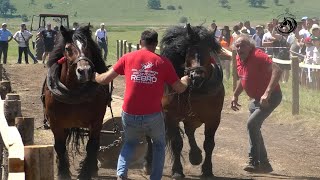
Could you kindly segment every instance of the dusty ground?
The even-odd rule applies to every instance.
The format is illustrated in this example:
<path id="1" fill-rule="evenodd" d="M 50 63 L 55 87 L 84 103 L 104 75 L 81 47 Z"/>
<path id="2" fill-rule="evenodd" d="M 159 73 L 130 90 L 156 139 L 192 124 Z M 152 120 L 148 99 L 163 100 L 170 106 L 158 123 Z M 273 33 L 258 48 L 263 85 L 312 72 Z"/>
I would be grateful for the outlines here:
<path id="1" fill-rule="evenodd" d="M 212 159 L 214 163 L 214 173 L 217 179 L 320 179 L 320 140 L 319 131 L 308 131 L 299 121 L 289 122 L 277 119 L 273 115 L 265 122 L 262 129 L 270 159 L 275 171 L 269 174 L 249 174 L 242 170 L 247 158 L 248 143 L 246 129 L 246 117 L 248 116 L 245 105 L 241 111 L 236 113 L 229 110 L 229 98 L 227 96 L 223 112 L 221 124 L 216 135 L 216 145 Z M 6 75 L 11 80 L 12 86 L 14 91 L 19 94 L 22 102 L 22 114 L 26 116 L 35 117 L 35 127 L 41 126 L 43 117 L 40 99 L 41 86 L 45 76 L 46 70 L 42 64 L 31 65 L 25 65 L 5 65 Z M 185 158 L 184 171 L 187 176 L 186 179 L 198 179 L 201 172 L 200 166 L 192 166 L 188 161 L 188 146 L 186 142 L 182 153 Z M 123 78 L 118 78 L 115 82 L 115 95 L 120 96 L 114 98 L 114 104 L 113 109 L 118 117 L 121 110 L 123 86 Z M 35 130 L 35 144 L 52 144 L 52 134 L 50 130 Z M 95 179 L 115 179 L 115 169 L 99 169 L 99 176 Z M 129 177 L 132 179 L 147 179 L 142 170 L 138 168 L 129 170 Z M 199 146 L 202 147 L 203 139 L 203 127 L 200 127 L 196 134 Z M 163 179 L 170 179 L 170 161 L 166 161 Z M 110 153 L 111 156 L 116 157 L 113 153 Z M 74 167 L 72 167 L 74 175 Z"/>

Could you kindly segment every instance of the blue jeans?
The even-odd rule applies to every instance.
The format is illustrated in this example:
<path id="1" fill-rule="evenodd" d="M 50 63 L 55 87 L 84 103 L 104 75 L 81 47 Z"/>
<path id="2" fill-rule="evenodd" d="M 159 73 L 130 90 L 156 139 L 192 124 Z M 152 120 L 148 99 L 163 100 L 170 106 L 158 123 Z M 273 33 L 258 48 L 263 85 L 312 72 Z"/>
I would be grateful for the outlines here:
<path id="1" fill-rule="evenodd" d="M 268 161 L 267 152 L 264 143 L 262 135 L 260 130 L 263 122 L 272 112 L 280 103 L 282 99 L 282 93 L 280 92 L 273 92 L 269 100 L 269 107 L 265 108 L 261 108 L 260 105 L 260 100 L 254 100 L 250 103 L 249 107 L 250 115 L 247 124 L 247 131 L 248 131 L 250 147 L 249 148 L 249 159 L 256 163 L 261 162 L 263 163 Z"/>
<path id="2" fill-rule="evenodd" d="M 99 48 L 104 50 L 103 60 L 104 58 L 105 62 L 107 60 L 108 50 L 108 45 L 106 43 L 98 42 L 98 44 Z"/>
<path id="3" fill-rule="evenodd" d="M 152 172 L 150 176 L 150 180 L 161 180 L 163 171 L 165 156 L 165 130 L 164 117 L 162 112 L 152 114 L 144 115 L 132 115 L 122 111 L 122 121 L 124 133 L 124 144 L 121 150 L 118 161 L 117 168 L 117 175 L 120 176 L 127 177 L 128 168 L 131 158 L 136 147 L 142 138 L 145 138 L 146 135 L 152 139 L 153 156 L 152 163 Z"/>

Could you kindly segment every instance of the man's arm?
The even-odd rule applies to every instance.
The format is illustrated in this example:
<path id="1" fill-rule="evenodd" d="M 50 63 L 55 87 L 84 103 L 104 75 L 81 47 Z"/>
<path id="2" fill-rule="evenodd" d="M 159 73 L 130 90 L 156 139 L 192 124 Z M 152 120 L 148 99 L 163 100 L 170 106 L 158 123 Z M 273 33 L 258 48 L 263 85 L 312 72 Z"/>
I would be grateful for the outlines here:
<path id="1" fill-rule="evenodd" d="M 187 88 L 189 84 L 190 78 L 188 76 L 184 76 L 180 79 L 182 80 L 177 80 L 172 86 L 173 89 L 178 93 L 183 93 Z"/>
<path id="2" fill-rule="evenodd" d="M 243 91 L 243 87 L 241 83 L 241 80 L 238 80 L 237 83 L 236 90 L 235 88 L 234 94 L 231 101 L 231 109 L 233 109 L 235 111 L 239 110 L 240 105 L 241 106 L 238 102 L 238 98 Z"/>
<path id="3" fill-rule="evenodd" d="M 105 85 L 108 84 L 115 78 L 119 75 L 117 72 L 116 73 L 112 67 L 111 69 L 106 72 L 101 74 L 95 73 L 94 79 L 97 83 Z"/>
<path id="4" fill-rule="evenodd" d="M 279 66 L 278 64 L 274 63 L 273 62 L 271 66 L 272 70 L 272 73 L 270 81 L 267 88 L 265 92 L 265 94 L 269 94 L 270 95 L 278 83 L 280 79 L 282 74 L 282 70 Z"/>
<path id="5" fill-rule="evenodd" d="M 8 40 L 9 43 L 13 38 L 12 34 L 10 33 L 11 34 L 9 39 Z"/>

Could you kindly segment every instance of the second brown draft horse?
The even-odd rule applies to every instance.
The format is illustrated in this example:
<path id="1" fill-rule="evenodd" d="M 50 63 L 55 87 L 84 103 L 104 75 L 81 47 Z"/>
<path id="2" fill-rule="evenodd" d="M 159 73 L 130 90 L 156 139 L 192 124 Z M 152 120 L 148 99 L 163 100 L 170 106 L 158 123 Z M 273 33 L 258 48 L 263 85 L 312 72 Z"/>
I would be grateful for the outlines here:
<path id="1" fill-rule="evenodd" d="M 167 139 L 167 144 L 172 155 L 173 160 L 172 171 L 172 179 L 184 178 L 183 168 L 181 161 L 181 152 L 183 147 L 182 130 L 179 125 L 181 121 L 184 126 L 184 131 L 188 138 L 190 146 L 189 157 L 190 163 L 194 165 L 200 165 L 202 158 L 201 150 L 196 143 L 195 130 L 204 123 L 204 130 L 205 138 L 203 146 L 205 153 L 205 157 L 202 166 L 202 176 L 210 178 L 213 177 L 212 162 L 212 153 L 215 146 L 215 134 L 220 122 L 225 93 L 223 82 L 223 74 L 220 66 L 212 61 L 213 57 L 217 58 L 217 54 L 221 52 L 221 46 L 214 40 L 215 36 L 202 26 L 191 27 L 188 23 L 186 27 L 177 26 L 167 29 L 161 42 L 162 50 L 161 54 L 171 60 L 177 74 L 181 77 L 186 74 L 191 78 L 191 84 L 185 92 L 181 94 L 177 94 L 169 89 L 163 98 L 162 103 L 165 114 L 165 119 Z M 146 157 L 146 163 L 145 167 L 147 174 L 151 168 L 152 152 L 150 139 L 147 136 L 148 144 L 148 151 Z"/>
<path id="2" fill-rule="evenodd" d="M 79 152 L 79 148 L 84 135 L 85 135 L 81 128 L 87 128 L 89 131 L 89 139 L 86 146 L 86 156 L 81 164 L 81 168 L 79 172 L 78 179 L 85 180 L 91 179 L 98 171 L 97 162 L 97 155 L 99 148 L 100 133 L 107 105 L 111 100 L 108 87 L 100 85 L 91 81 L 94 72 L 100 73 L 105 72 L 107 68 L 101 56 L 101 52 L 92 38 L 92 33 L 89 26 L 82 27 L 77 30 L 69 30 L 61 26 L 60 30 L 61 34 L 59 40 L 50 56 L 48 63 L 48 73 L 43 88 L 43 99 L 45 111 L 45 115 L 49 122 L 54 136 L 54 147 L 57 154 L 58 175 L 58 179 L 71 179 L 71 175 L 69 170 L 69 166 L 68 152 L 66 146 L 71 139 L 73 150 Z"/>

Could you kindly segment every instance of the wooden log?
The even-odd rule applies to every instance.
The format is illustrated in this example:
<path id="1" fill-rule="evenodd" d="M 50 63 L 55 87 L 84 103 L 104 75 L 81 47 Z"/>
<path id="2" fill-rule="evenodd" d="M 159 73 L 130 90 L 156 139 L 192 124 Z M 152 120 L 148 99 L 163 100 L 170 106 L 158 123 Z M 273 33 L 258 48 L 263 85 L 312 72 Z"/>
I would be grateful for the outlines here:
<path id="1" fill-rule="evenodd" d="M 15 124 L 22 138 L 23 143 L 25 146 L 28 145 L 33 145 L 34 143 L 34 118 L 26 117 L 16 117 L 15 120 Z"/>
<path id="2" fill-rule="evenodd" d="M 124 43 L 123 47 L 124 45 L 124 53 L 122 54 L 126 54 L 127 52 L 127 41 L 125 39 L 123 43 Z"/>
<path id="3" fill-rule="evenodd" d="M 1 81 L 0 84 L 0 91 L 1 99 L 5 99 L 7 94 L 11 92 L 12 91 L 11 86 L 11 85 L 10 81 Z"/>
<path id="4" fill-rule="evenodd" d="M 31 146 L 25 146 L 25 170 L 26 180 L 53 180 L 54 178 L 54 160 L 53 162 L 54 156 L 54 149 L 52 145 L 33 145 Z"/>
<path id="5" fill-rule="evenodd" d="M 18 94 L 14 94 L 10 93 L 6 95 L 6 99 L 4 103 L 4 114 L 8 123 L 9 126 L 14 126 L 15 124 L 15 117 L 20 117 L 22 116 L 21 111 L 21 103 L 20 98 Z"/>
<path id="6" fill-rule="evenodd" d="M 117 60 L 119 60 L 120 56 L 120 49 L 119 40 L 117 40 Z"/>
<path id="7" fill-rule="evenodd" d="M 128 52 L 132 52 L 132 43 L 128 43 Z"/>
<path id="8" fill-rule="evenodd" d="M 299 65 L 299 61 L 298 57 L 294 56 L 293 58 L 292 56 L 292 65 L 291 63 L 292 69 L 291 67 L 292 71 L 292 115 L 296 115 L 299 114 L 299 69 L 300 71 Z"/>
<path id="9" fill-rule="evenodd" d="M 120 40 L 120 59 L 123 55 L 123 40 Z"/>

